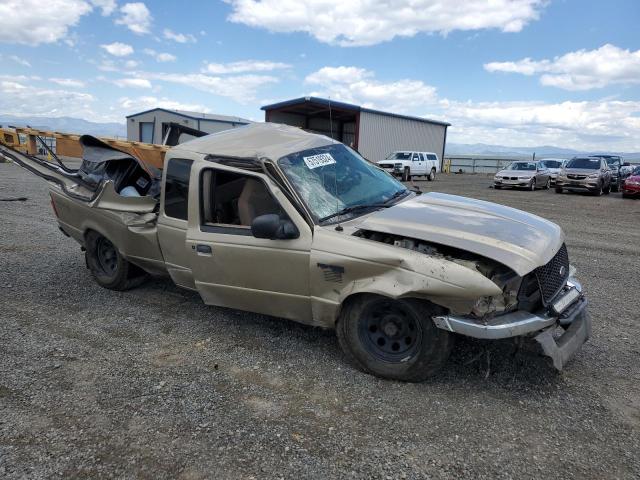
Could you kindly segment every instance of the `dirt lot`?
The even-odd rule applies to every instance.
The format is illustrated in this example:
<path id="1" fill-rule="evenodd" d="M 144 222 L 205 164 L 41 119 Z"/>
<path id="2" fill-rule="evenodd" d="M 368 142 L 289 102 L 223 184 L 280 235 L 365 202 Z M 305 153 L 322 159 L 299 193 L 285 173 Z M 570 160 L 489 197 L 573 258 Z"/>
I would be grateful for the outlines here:
<path id="1" fill-rule="evenodd" d="M 46 185 L 12 164 L 0 164 L 0 198 L 27 196 L 26 202 L 0 202 L 0 478 L 297 478 L 640 478 L 640 317 L 638 304 L 640 256 L 640 201 L 622 200 L 619 193 L 597 198 L 584 195 L 558 195 L 550 191 L 494 191 L 485 176 L 440 176 L 435 183 L 419 182 L 420 187 L 495 201 L 536 213 L 559 223 L 566 232 L 570 255 L 589 294 L 594 336 L 562 374 L 555 372 L 544 359 L 506 344 L 459 341 L 443 374 L 423 384 L 407 384 L 385 381 L 360 373 L 345 363 L 333 333 L 263 316 L 204 306 L 197 296 L 159 278 L 125 294 L 100 289 L 91 279 L 78 246 L 59 232 L 51 212 Z"/>

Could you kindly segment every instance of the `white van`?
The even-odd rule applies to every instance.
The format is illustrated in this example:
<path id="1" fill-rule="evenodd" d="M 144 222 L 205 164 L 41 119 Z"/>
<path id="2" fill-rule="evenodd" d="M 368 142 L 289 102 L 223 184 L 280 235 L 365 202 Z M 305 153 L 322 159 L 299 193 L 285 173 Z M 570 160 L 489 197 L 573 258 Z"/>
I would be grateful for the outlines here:
<path id="1" fill-rule="evenodd" d="M 435 180 L 436 173 L 440 171 L 440 162 L 437 154 L 430 152 L 406 151 L 395 151 L 384 160 L 377 162 L 378 166 L 395 175 L 401 176 L 403 181 L 407 181 L 414 176 L 426 176 L 429 181 Z"/>

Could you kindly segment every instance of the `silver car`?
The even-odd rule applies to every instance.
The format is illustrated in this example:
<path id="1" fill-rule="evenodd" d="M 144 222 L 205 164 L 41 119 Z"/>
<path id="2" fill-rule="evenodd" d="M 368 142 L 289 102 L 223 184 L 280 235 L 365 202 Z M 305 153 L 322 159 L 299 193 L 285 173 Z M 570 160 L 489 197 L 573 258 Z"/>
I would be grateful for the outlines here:
<path id="1" fill-rule="evenodd" d="M 556 182 L 557 176 L 567 163 L 567 159 L 550 158 L 540 159 L 540 164 L 544 165 L 548 169 L 550 176 L 550 182 L 551 186 L 554 186 Z"/>
<path id="2" fill-rule="evenodd" d="M 499 189 L 504 187 L 519 188 L 525 188 L 532 191 L 538 188 L 549 188 L 551 180 L 549 171 L 541 161 L 514 161 L 507 168 L 498 172 L 494 178 L 494 188 Z"/>

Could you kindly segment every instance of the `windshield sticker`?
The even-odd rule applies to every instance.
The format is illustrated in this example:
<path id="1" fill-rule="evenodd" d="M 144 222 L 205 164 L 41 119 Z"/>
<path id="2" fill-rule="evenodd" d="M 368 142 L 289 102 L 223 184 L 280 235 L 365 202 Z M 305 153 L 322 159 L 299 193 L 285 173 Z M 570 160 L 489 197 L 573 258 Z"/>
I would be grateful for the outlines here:
<path id="1" fill-rule="evenodd" d="M 324 154 L 320 154 L 302 158 L 309 169 L 313 169 L 336 163 L 335 159 L 333 158 L 331 154 L 327 153 L 322 153 Z"/>

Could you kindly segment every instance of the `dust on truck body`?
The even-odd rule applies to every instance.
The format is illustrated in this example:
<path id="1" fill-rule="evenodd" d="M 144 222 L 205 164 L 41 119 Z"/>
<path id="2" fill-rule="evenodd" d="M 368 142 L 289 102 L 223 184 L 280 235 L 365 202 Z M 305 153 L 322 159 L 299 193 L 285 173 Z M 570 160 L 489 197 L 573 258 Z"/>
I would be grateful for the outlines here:
<path id="1" fill-rule="evenodd" d="M 348 359 L 360 369 L 379 376 L 409 381 L 420 381 L 443 367 L 457 335 L 486 339 L 532 337 L 560 370 L 591 334 L 587 300 L 571 266 L 561 229 L 551 222 L 516 209 L 458 196 L 411 191 L 383 170 L 367 162 L 354 151 L 339 142 L 292 127 L 268 123 L 252 125 L 199 138 L 169 149 L 161 171 L 92 137 L 82 137 L 83 163 L 78 171 L 61 168 L 0 145 L 0 154 L 49 181 L 52 202 L 61 230 L 82 245 L 91 274 L 101 286 L 121 291 L 140 283 L 149 275 L 168 275 L 178 286 L 197 291 L 205 303 L 282 317 L 307 324 L 336 329 L 338 340 Z"/>

